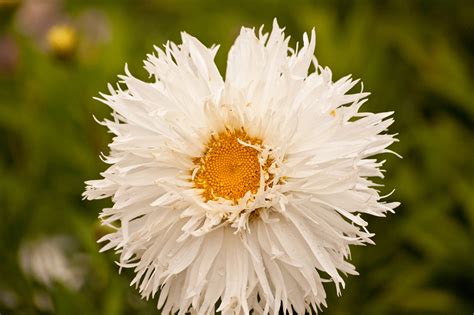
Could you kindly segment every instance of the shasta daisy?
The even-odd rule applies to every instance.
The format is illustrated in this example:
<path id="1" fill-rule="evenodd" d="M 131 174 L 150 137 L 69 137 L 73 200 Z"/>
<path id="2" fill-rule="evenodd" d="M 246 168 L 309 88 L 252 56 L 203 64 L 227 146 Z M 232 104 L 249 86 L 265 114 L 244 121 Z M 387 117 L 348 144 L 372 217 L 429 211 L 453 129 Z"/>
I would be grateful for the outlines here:
<path id="1" fill-rule="evenodd" d="M 183 32 L 180 46 L 170 42 L 147 57 L 145 67 L 154 80 L 144 82 L 132 76 L 126 68 L 116 88 L 109 85 L 110 95 L 102 94 L 100 100 L 112 108 L 112 118 L 101 121 L 114 135 L 109 155 L 102 159 L 111 166 L 102 175 L 103 179 L 87 181 L 86 199 L 112 198 L 113 206 L 102 211 L 100 219 L 116 230 L 99 240 L 106 243 L 102 250 L 114 249 L 120 256 L 118 263 L 122 268 L 134 268 L 135 276 L 132 282 L 146 299 L 159 294 L 158 306 L 164 314 L 193 312 L 199 314 L 222 313 L 265 313 L 318 311 L 325 302 L 326 296 L 323 282 L 334 282 L 338 295 L 344 286 L 343 274 L 358 274 L 348 260 L 350 253 L 349 246 L 373 242 L 362 214 L 381 216 L 393 211 L 398 202 L 384 203 L 371 177 L 382 177 L 382 162 L 371 156 L 390 151 L 386 148 L 396 139 L 385 131 L 392 122 L 391 113 L 358 112 L 369 94 L 363 91 L 350 93 L 359 82 L 348 76 L 333 82 L 330 68 L 321 67 L 314 56 L 315 32 L 304 34 L 301 49 L 289 48 L 289 39 L 275 21 L 270 34 L 243 27 L 229 54 L 225 79 L 220 74 L 214 62 L 218 47 L 207 48 L 195 38 Z"/>

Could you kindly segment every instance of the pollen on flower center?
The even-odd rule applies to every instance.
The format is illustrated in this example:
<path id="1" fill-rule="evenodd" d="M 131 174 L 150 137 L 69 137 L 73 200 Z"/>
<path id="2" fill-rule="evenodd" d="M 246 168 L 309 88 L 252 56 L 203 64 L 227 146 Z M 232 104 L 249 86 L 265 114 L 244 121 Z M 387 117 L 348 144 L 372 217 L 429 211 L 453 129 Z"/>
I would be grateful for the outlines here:
<path id="1" fill-rule="evenodd" d="M 263 142 L 259 139 L 248 136 L 244 129 L 234 131 L 228 130 L 221 133 L 216 136 L 212 136 L 202 157 L 194 159 L 197 170 L 193 179 L 196 188 L 203 189 L 202 195 L 206 201 L 211 200 L 215 200 L 220 197 L 236 202 L 236 201 L 244 196 L 247 192 L 256 193 L 259 187 L 261 170 L 259 160 L 259 151 L 252 147 L 242 144 L 237 140 L 253 145 L 259 145 Z"/>

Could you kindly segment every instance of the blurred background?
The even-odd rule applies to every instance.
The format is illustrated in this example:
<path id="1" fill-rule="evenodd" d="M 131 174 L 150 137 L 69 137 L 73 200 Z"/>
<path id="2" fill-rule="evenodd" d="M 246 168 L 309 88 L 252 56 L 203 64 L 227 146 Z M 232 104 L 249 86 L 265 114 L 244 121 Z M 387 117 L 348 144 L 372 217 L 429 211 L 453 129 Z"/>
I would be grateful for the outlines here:
<path id="1" fill-rule="evenodd" d="M 156 301 L 143 301 L 129 283 L 132 279 L 130 271 L 118 272 L 113 253 L 99 254 L 97 240 L 104 232 L 96 216 L 110 201 L 84 202 L 81 198 L 85 180 L 97 178 L 106 167 L 99 159 L 100 152 L 107 153 L 110 137 L 105 128 L 94 122 L 92 114 L 101 119 L 111 114 L 106 106 L 91 99 L 123 73 L 125 61 L 136 76 L 148 80 L 142 64 L 145 55 L 168 40 L 179 42 L 180 31 L 184 30 L 196 36 L 207 45 L 222 44 L 216 62 L 224 74 L 227 52 L 242 26 L 269 26 L 275 16 L 292 36 L 292 45 L 314 26 L 317 31 L 316 54 L 321 65 L 332 67 L 335 79 L 347 74 L 362 79 L 366 90 L 373 92 L 364 110 L 377 112 L 395 110 L 395 123 L 389 130 L 401 139 L 391 148 L 402 155 L 403 160 L 387 154 L 384 194 L 397 189 L 389 199 L 403 203 L 388 219 L 368 218 L 377 246 L 353 248 L 353 261 L 361 275 L 347 278 L 347 286 L 341 298 L 336 297 L 333 284 L 327 285 L 329 307 L 323 314 L 473 314 L 474 305 L 474 1 L 429 0 L 419 1 L 282 1 L 272 0 L 227 2 L 214 0 L 187 1 L 157 0 L 96 1 L 84 0 L 0 0 L 0 314 L 155 314 Z"/>

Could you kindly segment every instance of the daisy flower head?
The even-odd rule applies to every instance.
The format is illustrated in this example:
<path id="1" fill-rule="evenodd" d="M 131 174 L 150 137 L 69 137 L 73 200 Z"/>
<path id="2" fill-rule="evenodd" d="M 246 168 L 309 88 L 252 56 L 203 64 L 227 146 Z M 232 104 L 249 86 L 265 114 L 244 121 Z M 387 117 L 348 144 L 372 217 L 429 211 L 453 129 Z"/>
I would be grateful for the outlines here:
<path id="1" fill-rule="evenodd" d="M 132 76 L 126 68 L 116 88 L 109 85 L 110 95 L 102 94 L 100 100 L 112 108 L 112 118 L 101 121 L 114 135 L 109 155 L 102 159 L 111 166 L 102 175 L 103 179 L 87 181 L 86 199 L 112 198 L 113 206 L 102 210 L 100 217 L 104 225 L 112 226 L 115 230 L 101 239 L 105 244 L 102 250 L 114 249 L 120 256 L 118 264 L 123 268 L 133 268 L 136 277 L 132 281 L 144 298 L 159 296 L 158 307 L 164 314 L 193 312 L 199 314 L 268 313 L 317 311 L 327 304 L 323 282 L 334 282 L 338 295 L 344 286 L 343 274 L 357 274 L 353 265 L 348 262 L 350 254 L 349 246 L 373 243 L 362 213 L 383 217 L 399 204 L 384 202 L 370 177 L 383 177 L 380 167 L 384 164 L 371 156 L 390 151 L 386 148 L 395 141 L 394 136 L 384 132 L 394 122 L 389 113 L 358 112 L 369 93 L 351 91 L 359 81 L 348 76 L 333 82 L 330 69 L 321 67 L 314 56 L 315 31 L 304 35 L 300 49 L 289 48 L 289 40 L 275 20 L 270 34 L 243 27 L 229 53 L 225 78 L 221 76 L 214 62 L 218 46 L 208 47 L 184 32 L 180 46 L 170 42 L 147 57 L 145 67 L 153 82 L 144 82 Z"/>

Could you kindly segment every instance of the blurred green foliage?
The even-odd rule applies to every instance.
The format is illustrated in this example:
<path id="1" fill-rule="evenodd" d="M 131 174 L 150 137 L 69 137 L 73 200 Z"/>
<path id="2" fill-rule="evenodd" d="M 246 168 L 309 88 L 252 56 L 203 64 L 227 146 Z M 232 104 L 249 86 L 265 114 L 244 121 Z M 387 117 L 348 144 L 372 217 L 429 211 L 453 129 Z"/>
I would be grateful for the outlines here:
<path id="1" fill-rule="evenodd" d="M 363 80 L 365 89 L 373 93 L 364 110 L 376 112 L 394 110 L 396 122 L 389 131 L 399 134 L 400 142 L 392 146 L 404 159 L 388 155 L 384 193 L 397 189 L 389 199 L 403 202 L 396 212 L 387 219 L 369 218 L 377 246 L 353 249 L 353 261 L 361 275 L 348 278 L 342 297 L 336 297 L 334 287 L 328 284 L 329 306 L 323 314 L 472 314 L 474 308 L 474 2 L 430 0 L 406 1 L 283 1 L 272 0 L 227 2 L 214 0 L 187 1 L 181 0 L 109 1 L 73 0 L 61 2 L 41 0 L 55 5 L 55 18 L 45 22 L 70 24 L 77 33 L 77 43 L 68 54 L 55 54 L 54 47 L 48 46 L 46 31 L 41 31 L 43 17 L 25 15 L 25 7 L 35 1 L 0 1 L 0 225 L 0 314 L 154 314 L 156 301 L 142 301 L 134 289 L 129 288 L 130 271 L 119 275 L 113 254 L 99 254 L 96 239 L 103 233 L 97 219 L 98 211 L 110 202 L 87 202 L 80 200 L 85 180 L 95 178 L 106 166 L 97 158 L 100 152 L 106 153 L 110 135 L 92 119 L 92 114 L 101 119 L 109 115 L 110 109 L 92 99 L 122 72 L 126 61 L 134 75 L 148 79 L 141 65 L 145 55 L 168 40 L 179 42 L 179 32 L 183 30 L 196 36 L 207 45 L 222 44 L 216 61 L 224 74 L 227 53 L 241 26 L 269 26 L 275 16 L 291 35 L 293 43 L 314 26 L 317 31 L 316 54 L 321 65 L 331 66 L 335 79 L 349 73 Z M 88 257 L 85 285 L 77 293 L 59 285 L 47 288 L 24 276 L 19 267 L 17 254 L 22 241 L 56 233 L 70 235 Z M 38 293 L 51 297 L 54 312 L 38 306 Z"/>

